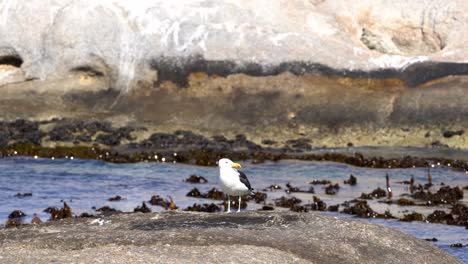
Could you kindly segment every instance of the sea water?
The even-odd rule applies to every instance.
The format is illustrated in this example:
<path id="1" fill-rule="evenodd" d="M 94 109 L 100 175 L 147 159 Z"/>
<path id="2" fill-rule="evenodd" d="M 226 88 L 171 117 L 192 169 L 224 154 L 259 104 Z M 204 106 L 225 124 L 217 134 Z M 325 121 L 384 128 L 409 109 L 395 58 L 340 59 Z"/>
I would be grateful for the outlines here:
<path id="1" fill-rule="evenodd" d="M 4 223 L 13 210 L 20 210 L 27 214 L 25 222 L 29 222 L 33 214 L 37 213 L 41 219 L 46 220 L 50 216 L 42 211 L 48 207 L 62 207 L 64 201 L 71 207 L 75 216 L 84 213 L 96 214 L 93 208 L 107 206 L 127 212 L 147 201 L 155 194 L 167 199 L 170 195 L 181 209 L 196 203 L 219 203 L 219 201 L 189 197 L 185 196 L 195 186 L 203 193 L 218 185 L 218 169 L 214 167 L 207 167 L 158 162 L 148 163 L 116 164 L 92 160 L 66 159 L 49 159 L 16 157 L 0 159 L 0 223 Z M 396 169 L 375 169 L 355 167 L 344 164 L 329 162 L 307 162 L 286 160 L 278 162 L 268 162 L 260 164 L 242 163 L 243 171 L 247 174 L 253 188 L 262 190 L 273 184 L 279 184 L 284 189 L 273 191 L 267 191 L 267 202 L 273 202 L 274 198 L 295 196 L 305 203 L 310 203 L 315 195 L 330 205 L 340 204 L 345 201 L 357 198 L 362 193 L 368 193 L 379 187 L 385 190 L 385 174 L 389 175 L 394 198 L 398 198 L 400 194 L 409 193 L 408 186 L 397 182 L 408 180 L 413 176 L 416 183 L 427 183 L 428 168 Z M 468 262 L 467 248 L 453 248 L 448 246 L 455 243 L 468 244 L 468 231 L 464 227 L 416 222 L 410 223 L 391 220 L 353 218 L 359 221 L 367 221 L 402 231 L 422 239 L 438 238 L 435 245 Z M 468 184 L 468 175 L 448 168 L 436 166 L 430 169 L 435 191 L 443 184 L 453 186 L 464 186 Z M 376 200 L 369 200 L 370 206 L 379 213 L 389 210 L 393 215 L 398 216 L 414 211 L 420 212 L 427 215 L 437 209 L 449 211 L 450 206 L 426 207 L 403 207 L 381 203 Z M 341 188 L 336 195 L 326 195 L 323 185 L 309 185 L 309 181 L 325 179 L 340 184 Z M 313 186 L 316 194 L 306 193 L 296 193 L 288 194 L 284 191 L 287 182 L 306 191 Z M 193 174 L 201 175 L 208 180 L 208 184 L 192 184 L 183 181 Z M 352 186 L 343 184 L 344 180 L 349 178 L 350 173 L 357 177 L 358 185 Z M 262 206 L 251 202 L 246 210 L 257 210 Z M 349 215 L 334 213 L 324 213 L 335 217 L 354 218 Z M 107 200 L 117 195 L 124 199 L 113 203 Z M 32 193 L 32 196 L 16 197 L 16 193 Z M 466 190 L 463 203 L 468 204 L 468 194 Z M 149 206 L 155 211 L 165 210 L 157 206 Z"/>

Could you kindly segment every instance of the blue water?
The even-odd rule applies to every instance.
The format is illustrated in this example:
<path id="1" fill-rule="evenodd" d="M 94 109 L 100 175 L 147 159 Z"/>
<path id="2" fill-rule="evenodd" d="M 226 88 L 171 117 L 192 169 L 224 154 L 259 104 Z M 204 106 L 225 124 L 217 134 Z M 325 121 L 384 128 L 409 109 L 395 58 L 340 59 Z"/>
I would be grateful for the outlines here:
<path id="1" fill-rule="evenodd" d="M 189 197 L 185 196 L 194 186 L 205 192 L 217 186 L 218 168 L 164 163 L 114 164 L 91 160 L 79 160 L 61 159 L 57 160 L 16 157 L 0 160 L 0 223 L 4 223 L 11 212 L 17 208 L 28 214 L 27 223 L 35 212 L 44 220 L 48 218 L 48 214 L 41 212 L 48 207 L 61 207 L 66 200 L 75 214 L 88 213 L 96 213 L 91 207 L 99 208 L 106 205 L 124 211 L 131 211 L 143 201 L 148 201 L 152 195 L 159 195 L 165 198 L 171 195 L 180 209 L 196 203 L 210 203 L 214 201 Z M 409 191 L 407 186 L 395 182 L 407 180 L 414 176 L 416 183 L 426 183 L 427 169 L 420 168 L 408 169 L 377 169 L 361 168 L 337 163 L 323 162 L 282 161 L 259 164 L 245 163 L 243 167 L 253 187 L 261 190 L 272 184 L 284 185 L 289 182 L 293 185 L 306 190 L 310 187 L 309 182 L 314 179 L 325 179 L 340 183 L 341 188 L 337 195 L 326 195 L 321 185 L 314 185 L 316 195 L 330 205 L 336 204 L 359 197 L 362 192 L 368 193 L 378 187 L 385 188 L 385 174 L 390 174 L 394 198 Z M 403 231 L 422 239 L 435 237 L 439 240 L 434 244 L 458 257 L 468 263 L 467 248 L 450 248 L 449 245 L 456 243 L 468 244 L 468 231 L 462 227 L 423 223 L 409 223 L 377 219 L 358 219 L 364 221 L 369 221 Z M 431 170 L 436 190 L 443 183 L 452 186 L 464 186 L 468 184 L 468 175 L 463 172 L 457 172 L 450 169 L 437 166 Z M 369 202 L 374 211 L 382 212 L 389 209 L 393 215 L 400 216 L 407 211 L 416 210 L 427 215 L 436 209 L 449 210 L 448 206 L 426 208 L 416 207 L 403 207 L 379 203 L 375 200 Z M 201 175 L 208 179 L 208 184 L 190 184 L 182 181 L 192 174 Z M 343 180 L 347 179 L 351 173 L 357 177 L 359 183 L 355 186 L 343 185 Z M 282 189 L 268 193 L 268 201 L 283 196 L 288 196 Z M 292 193 L 306 203 L 312 200 L 313 195 L 306 193 Z M 106 200 L 117 195 L 123 196 L 124 200 L 116 202 L 110 202 Z M 14 197 L 18 193 L 32 193 L 32 197 Z M 257 209 L 261 206 L 250 202 L 247 210 Z M 352 216 L 341 214 L 333 214 L 334 216 L 348 218 Z M 468 204 L 468 194 L 465 190 L 464 204 Z M 152 207 L 152 211 L 161 211 L 162 207 Z"/>

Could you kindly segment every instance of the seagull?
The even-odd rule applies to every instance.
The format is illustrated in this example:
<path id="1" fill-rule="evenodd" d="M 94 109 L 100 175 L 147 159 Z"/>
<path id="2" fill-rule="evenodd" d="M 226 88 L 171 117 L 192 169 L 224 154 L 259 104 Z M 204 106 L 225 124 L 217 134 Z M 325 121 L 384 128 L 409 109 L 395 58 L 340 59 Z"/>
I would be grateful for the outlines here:
<path id="1" fill-rule="evenodd" d="M 228 207 L 226 212 L 229 213 L 230 211 L 230 196 L 239 196 L 239 206 L 237 212 L 240 212 L 241 204 L 241 196 L 247 194 L 251 194 L 253 190 L 248 180 L 246 175 L 242 172 L 238 170 L 242 166 L 238 163 L 235 163 L 227 158 L 223 158 L 218 161 L 218 163 L 220 174 L 221 189 L 227 194 L 228 198 Z"/>

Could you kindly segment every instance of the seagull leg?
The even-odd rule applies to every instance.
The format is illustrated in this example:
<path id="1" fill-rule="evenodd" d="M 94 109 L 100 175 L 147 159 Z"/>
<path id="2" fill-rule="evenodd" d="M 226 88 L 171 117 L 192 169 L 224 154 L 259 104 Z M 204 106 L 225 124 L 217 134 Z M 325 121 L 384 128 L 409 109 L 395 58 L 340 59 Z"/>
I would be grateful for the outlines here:
<path id="1" fill-rule="evenodd" d="M 228 193 L 227 197 L 228 196 L 227 206 L 228 204 L 227 209 L 226 213 L 229 213 L 230 211 L 230 195 Z"/>
<path id="2" fill-rule="evenodd" d="M 237 213 L 238 212 L 242 211 L 241 210 L 241 197 L 239 194 L 239 199 L 238 203 L 239 201 Z"/>

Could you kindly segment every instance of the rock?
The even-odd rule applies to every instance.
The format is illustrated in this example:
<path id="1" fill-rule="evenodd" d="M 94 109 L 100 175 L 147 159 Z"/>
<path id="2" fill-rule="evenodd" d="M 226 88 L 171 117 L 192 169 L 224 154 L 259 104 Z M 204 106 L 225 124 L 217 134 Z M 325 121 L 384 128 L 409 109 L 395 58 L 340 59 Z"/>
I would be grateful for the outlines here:
<path id="1" fill-rule="evenodd" d="M 468 244 L 464 245 L 461 243 L 457 243 L 449 245 L 449 247 L 460 248 L 468 246 Z"/>
<path id="2" fill-rule="evenodd" d="M 465 130 L 459 130 L 457 131 L 446 131 L 443 133 L 443 137 L 448 138 L 450 138 L 456 135 L 460 136 L 463 135 L 464 131 Z"/>
<path id="3" fill-rule="evenodd" d="M 362 193 L 360 197 L 362 199 L 368 199 L 377 198 L 381 198 L 386 196 L 386 191 L 378 187 L 378 188 L 374 190 L 370 193 L 368 194 Z"/>
<path id="4" fill-rule="evenodd" d="M 424 239 L 424 240 L 432 242 L 437 242 L 438 240 L 439 239 L 432 237 L 434 238 L 430 238 Z"/>
<path id="5" fill-rule="evenodd" d="M 107 213 L 122 212 L 119 210 L 117 210 L 108 206 L 104 206 L 95 210 L 98 212 Z"/>
<path id="6" fill-rule="evenodd" d="M 203 196 L 206 198 L 216 200 L 224 200 L 225 198 L 225 196 L 223 192 L 215 188 L 212 188 L 212 189 L 208 191 L 206 195 Z"/>
<path id="7" fill-rule="evenodd" d="M 462 190 L 457 186 L 455 187 L 446 186 L 442 187 L 434 194 L 429 191 L 426 192 L 422 190 L 415 192 L 412 196 L 413 198 L 425 201 L 427 205 L 451 204 L 456 204 L 461 198 L 462 200 L 464 195 Z"/>
<path id="8" fill-rule="evenodd" d="M 333 212 L 338 212 L 339 210 L 339 204 L 335 205 L 331 205 L 328 207 L 328 211 Z"/>
<path id="9" fill-rule="evenodd" d="M 279 1 L 234 4 L 226 0 L 184 5 L 183 12 L 166 0 L 146 1 L 135 6 L 124 0 L 94 3 L 84 0 L 49 1 L 42 3 L 27 3 L 17 0 L 9 0 L 3 9 L 0 25 L 0 41 L 0 111 L 2 120 L 43 120 L 51 117 L 80 119 L 101 118 L 112 121 L 111 130 L 94 133 L 91 129 L 75 131 L 44 126 L 24 131 L 0 131 L 0 145 L 25 144 L 56 146 L 55 141 L 70 141 L 78 146 L 90 146 L 94 144 L 130 155 L 135 154 L 128 149 L 163 149 L 171 152 L 171 161 L 177 161 L 172 154 L 189 146 L 204 146 L 203 162 L 213 162 L 220 154 L 209 151 L 238 149 L 249 152 L 242 157 L 258 161 L 264 160 L 255 153 L 265 149 L 260 145 L 264 137 L 281 145 L 271 159 L 283 158 L 284 151 L 296 154 L 315 151 L 311 144 L 339 149 L 351 142 L 356 146 L 393 146 L 426 147 L 432 142 L 452 148 L 467 149 L 468 135 L 459 133 L 467 124 L 468 109 L 464 101 L 464 86 L 468 70 L 466 59 L 467 26 L 464 14 L 468 8 L 465 0 L 438 0 L 429 7 L 424 2 L 397 0 L 393 6 L 383 1 L 354 3 L 342 0 L 310 1 L 291 0 L 286 7 Z M 130 122 L 150 127 L 145 138 L 126 128 L 117 128 L 112 126 Z M 461 134 L 447 140 L 440 131 Z M 188 130 L 203 131 L 203 138 L 188 134 Z M 383 167 L 383 163 L 377 157 L 369 166 Z M 347 162 L 366 163 L 358 158 L 344 157 Z M 175 127 L 181 127 L 178 136 L 168 133 Z M 231 131 L 239 131 L 234 139 L 225 138 Z M 27 14 L 36 14 L 32 21 Z M 261 144 L 268 148 L 274 145 Z"/>
<path id="10" fill-rule="evenodd" d="M 109 201 L 121 201 L 123 198 L 121 196 L 117 195 L 117 196 L 112 197 L 107 200 Z"/>
<path id="11" fill-rule="evenodd" d="M 329 184 L 325 189 L 325 193 L 329 195 L 335 195 L 338 191 L 340 188 L 338 183 L 334 184 Z"/>
<path id="12" fill-rule="evenodd" d="M 213 203 L 209 204 L 196 204 L 196 203 L 191 206 L 190 206 L 183 210 L 185 211 L 189 211 L 202 212 L 212 213 L 217 212 L 219 212 L 223 209 L 217 205 Z"/>
<path id="13" fill-rule="evenodd" d="M 248 201 L 253 200 L 257 203 L 263 203 L 267 199 L 267 195 L 266 193 L 257 191 L 258 192 L 254 192 L 254 194 L 246 197 L 247 202 Z"/>
<path id="14" fill-rule="evenodd" d="M 153 211 L 148 207 L 147 206 L 145 202 L 142 202 L 141 208 L 140 206 L 135 207 L 133 212 L 149 213 Z"/>
<path id="15" fill-rule="evenodd" d="M 426 219 L 428 222 L 433 223 L 449 223 L 454 221 L 454 219 L 452 215 L 451 214 L 447 214 L 445 211 L 439 210 L 437 210 L 427 216 Z"/>
<path id="16" fill-rule="evenodd" d="M 273 211 L 274 209 L 275 208 L 271 205 L 266 205 L 262 206 L 261 210 L 266 211 Z"/>
<path id="17" fill-rule="evenodd" d="M 150 204 L 154 206 L 160 206 L 167 210 L 169 209 L 174 210 L 178 209 L 177 205 L 176 205 L 171 196 L 169 196 L 169 200 L 164 199 L 158 195 L 153 195 L 149 201 Z"/>
<path id="18" fill-rule="evenodd" d="M 295 197 L 288 198 L 284 196 L 281 197 L 275 200 L 275 205 L 280 207 L 291 208 L 296 205 L 302 202 L 301 200 Z"/>
<path id="19" fill-rule="evenodd" d="M 305 193 L 314 193 L 314 188 L 312 187 L 308 188 L 310 189 L 306 191 L 304 190 L 302 190 L 297 187 L 292 186 L 290 183 L 287 183 L 286 186 L 287 189 L 284 191 L 289 194 L 292 193 L 296 192 Z"/>
<path id="20" fill-rule="evenodd" d="M 271 191 L 278 190 L 282 189 L 281 186 L 280 186 L 276 184 L 272 185 L 271 185 L 265 189 L 265 191 L 267 190 Z"/>
<path id="21" fill-rule="evenodd" d="M 354 215 L 361 218 L 373 218 L 377 216 L 377 213 L 371 209 L 369 205 L 368 206 L 367 201 L 359 200 L 353 205 L 349 207 L 344 208 L 341 212 L 344 213 Z"/>
<path id="22" fill-rule="evenodd" d="M 401 206 L 409 206 L 414 205 L 416 204 L 412 201 L 408 199 L 404 198 L 399 198 L 396 203 Z"/>
<path id="23" fill-rule="evenodd" d="M 191 197 L 204 198 L 204 197 L 201 193 L 197 188 L 193 188 L 186 196 Z"/>
<path id="24" fill-rule="evenodd" d="M 422 214 L 414 212 L 410 214 L 406 214 L 399 220 L 402 221 L 408 222 L 415 221 L 424 221 L 425 219 L 425 218 Z"/>
<path id="25" fill-rule="evenodd" d="M 348 264 L 361 263 L 387 263 L 390 255 L 394 263 L 463 263 L 458 259 L 428 242 L 382 226 L 363 222 L 335 218 L 313 213 L 301 214 L 289 212 L 248 212 L 225 214 L 211 214 L 191 212 L 172 212 L 141 214 L 121 214 L 103 217 L 103 221 L 112 221 L 103 228 L 97 228 L 89 219 L 79 218 L 32 227 L 25 227 L 18 229 L 5 229 L 0 238 L 0 254 L 4 263 L 32 262 L 36 263 L 65 262 L 138 262 L 143 263 L 157 260 L 166 263 L 186 262 L 188 258 L 193 263 L 214 263 L 225 262 L 248 263 L 265 263 L 273 261 L 280 263 L 344 263 Z M 29 243 L 24 243 L 24 238 L 28 238 Z M 53 229 L 56 233 L 50 234 Z"/>
<path id="26" fill-rule="evenodd" d="M 357 183 L 357 178 L 353 175 L 351 174 L 349 178 L 349 179 L 344 181 L 344 184 L 348 184 L 352 186 L 356 185 Z"/>
<path id="27" fill-rule="evenodd" d="M 186 182 L 198 184 L 202 184 L 207 183 L 209 182 L 202 176 L 194 175 L 190 175 L 190 177 L 184 180 Z"/>
<path id="28" fill-rule="evenodd" d="M 31 197 L 32 195 L 32 193 L 18 193 L 14 196 L 17 197 Z"/>
<path id="29" fill-rule="evenodd" d="M 65 201 L 63 204 L 63 208 L 51 207 L 48 208 L 43 211 L 44 212 L 51 214 L 50 220 L 55 221 L 72 217 L 72 213 L 71 209 L 67 204 Z"/>
<path id="30" fill-rule="evenodd" d="M 331 181 L 327 180 L 314 180 L 310 182 L 310 184 L 315 185 L 324 185 L 331 184 Z"/>
<path id="31" fill-rule="evenodd" d="M 452 221 L 448 221 L 447 224 L 452 224 L 456 225 L 465 226 L 466 229 L 468 229 L 468 207 L 460 203 L 456 203 L 452 208 L 450 213 L 454 218 L 454 220 Z"/>
<path id="32" fill-rule="evenodd" d="M 310 205 L 311 210 L 318 211 L 325 211 L 327 207 L 327 204 L 321 200 L 321 199 L 316 196 L 313 196 L 313 203 L 311 204 Z M 335 211 L 339 210 L 338 209 L 338 206 L 337 206 Z M 334 208 L 333 209 L 334 211 Z"/>
<path id="33" fill-rule="evenodd" d="M 153 195 L 149 201 L 150 204 L 154 206 L 160 206 L 166 209 L 170 206 L 169 205 L 168 201 L 167 201 L 158 195 Z"/>
<path id="34" fill-rule="evenodd" d="M 26 214 L 20 210 L 14 210 L 13 212 L 9 214 L 8 218 L 10 219 L 21 218 L 26 216 Z"/>
<path id="35" fill-rule="evenodd" d="M 215 188 L 213 188 L 203 195 L 197 188 L 193 188 L 186 196 L 200 198 L 204 198 L 216 200 L 224 200 L 225 196 L 223 192 Z"/>

